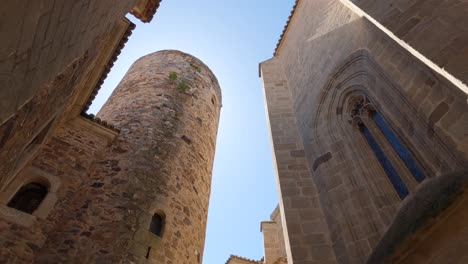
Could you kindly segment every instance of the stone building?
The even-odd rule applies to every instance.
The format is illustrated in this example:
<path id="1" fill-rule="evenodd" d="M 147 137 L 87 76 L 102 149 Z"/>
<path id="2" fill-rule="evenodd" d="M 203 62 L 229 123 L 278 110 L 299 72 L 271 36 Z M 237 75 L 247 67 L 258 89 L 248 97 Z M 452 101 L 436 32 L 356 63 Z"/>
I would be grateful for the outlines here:
<path id="1" fill-rule="evenodd" d="M 280 217 L 272 216 L 272 221 L 262 223 L 265 253 L 263 261 L 237 261 L 238 257 L 231 257 L 227 263 L 253 263 L 272 264 L 286 257 L 289 264 L 336 263 L 467 263 L 468 259 L 468 171 L 468 88 L 468 2 L 456 0 L 441 1 L 355 0 L 297 0 L 272 58 L 259 64 L 271 137 L 279 200 Z M 284 238 L 278 242 L 276 231 L 281 229 Z"/>
<path id="2" fill-rule="evenodd" d="M 135 62 L 96 117 L 86 114 L 87 110 L 134 27 L 124 16 L 129 12 L 144 22 L 150 21 L 159 5 L 159 0 L 144 0 L 10 1 L 0 3 L 0 35 L 2 40 L 0 53 L 0 263 L 135 263 L 194 264 L 202 261 L 211 176 L 221 102 L 221 93 L 217 79 L 205 64 L 193 56 L 177 51 L 161 51 L 142 57 Z"/>

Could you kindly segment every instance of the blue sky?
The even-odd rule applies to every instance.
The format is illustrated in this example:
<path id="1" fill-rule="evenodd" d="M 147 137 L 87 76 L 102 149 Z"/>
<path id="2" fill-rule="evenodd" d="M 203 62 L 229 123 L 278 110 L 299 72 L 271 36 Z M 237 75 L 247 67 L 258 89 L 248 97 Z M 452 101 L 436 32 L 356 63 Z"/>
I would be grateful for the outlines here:
<path id="1" fill-rule="evenodd" d="M 223 105 L 219 127 L 212 183 L 205 250 L 203 260 L 203 264 L 224 264 L 230 254 L 234 254 L 254 259 L 260 259 L 263 255 L 262 239 L 260 231 L 260 221 L 269 220 L 270 214 L 278 203 L 268 132 L 266 124 L 261 82 L 258 76 L 258 63 L 271 57 L 295 0 L 163 0 L 151 24 L 142 24 L 131 16 L 129 17 L 137 26 L 90 109 L 90 113 L 96 113 L 111 93 L 132 63 L 141 56 L 163 49 L 176 49 L 192 54 L 206 63 L 218 78 L 223 94 Z"/>

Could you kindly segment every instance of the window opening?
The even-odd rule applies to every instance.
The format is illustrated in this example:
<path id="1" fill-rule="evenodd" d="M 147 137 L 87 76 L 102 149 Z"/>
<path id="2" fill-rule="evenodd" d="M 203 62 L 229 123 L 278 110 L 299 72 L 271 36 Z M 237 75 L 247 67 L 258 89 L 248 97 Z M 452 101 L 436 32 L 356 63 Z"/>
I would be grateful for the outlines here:
<path id="1" fill-rule="evenodd" d="M 388 178 L 401 199 L 407 196 L 409 192 L 405 184 L 402 180 L 398 173 L 385 155 L 385 154 L 374 138 L 369 130 L 362 122 L 359 126 L 359 128 L 365 139 L 377 158 L 380 164 L 386 173 Z"/>
<path id="2" fill-rule="evenodd" d="M 148 259 L 150 255 L 151 249 L 151 247 L 148 247 L 147 252 L 145 258 Z"/>
<path id="3" fill-rule="evenodd" d="M 150 226 L 150 232 L 160 237 L 162 236 L 163 222 L 164 220 L 162 216 L 156 213 L 152 216 L 152 218 Z"/>
<path id="4" fill-rule="evenodd" d="M 399 139 L 394 133 L 393 131 L 384 120 L 379 113 L 373 111 L 371 114 L 374 122 L 383 134 L 392 147 L 398 155 L 402 160 L 417 182 L 422 182 L 425 178 L 424 174 L 417 163 L 412 157 L 411 155 L 404 146 Z"/>
<path id="5" fill-rule="evenodd" d="M 29 183 L 20 188 L 18 191 L 9 202 L 7 206 L 29 214 L 32 214 L 39 206 L 42 202 L 46 196 L 48 192 L 48 188 L 42 184 L 38 183 Z"/>

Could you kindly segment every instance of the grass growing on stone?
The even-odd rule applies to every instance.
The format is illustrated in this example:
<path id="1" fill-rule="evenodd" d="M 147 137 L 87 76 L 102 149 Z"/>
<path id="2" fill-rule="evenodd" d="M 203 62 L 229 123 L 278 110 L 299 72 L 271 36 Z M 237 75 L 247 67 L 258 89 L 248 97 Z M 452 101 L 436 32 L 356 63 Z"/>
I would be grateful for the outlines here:
<path id="1" fill-rule="evenodd" d="M 176 72 L 170 72 L 169 75 L 169 80 L 173 82 L 173 81 L 177 80 L 178 77 Z"/>
<path id="2" fill-rule="evenodd" d="M 201 68 L 197 65 L 192 62 L 189 62 L 190 66 L 196 70 L 197 72 L 201 72 Z"/>
<path id="3" fill-rule="evenodd" d="M 179 83 L 177 87 L 181 90 L 184 91 L 188 90 L 190 87 L 187 83 L 183 82 L 182 82 L 180 83 Z"/>

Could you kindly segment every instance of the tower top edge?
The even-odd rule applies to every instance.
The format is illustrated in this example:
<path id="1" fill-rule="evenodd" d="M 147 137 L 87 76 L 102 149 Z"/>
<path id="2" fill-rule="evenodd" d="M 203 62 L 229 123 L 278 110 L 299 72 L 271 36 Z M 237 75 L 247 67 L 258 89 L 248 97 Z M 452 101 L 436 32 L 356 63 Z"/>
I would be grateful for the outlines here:
<path id="1" fill-rule="evenodd" d="M 166 49 L 168 50 L 161 50 L 147 54 L 137 59 L 133 64 L 137 64 L 138 62 L 146 59 L 155 58 L 166 55 L 173 55 L 181 57 L 188 62 L 192 61 L 196 61 L 197 63 L 208 71 L 211 76 L 212 80 L 215 82 L 215 86 L 217 90 L 218 98 L 221 102 L 221 90 L 218 79 L 211 69 L 200 59 L 195 56 L 185 52 L 178 50 Z"/>

